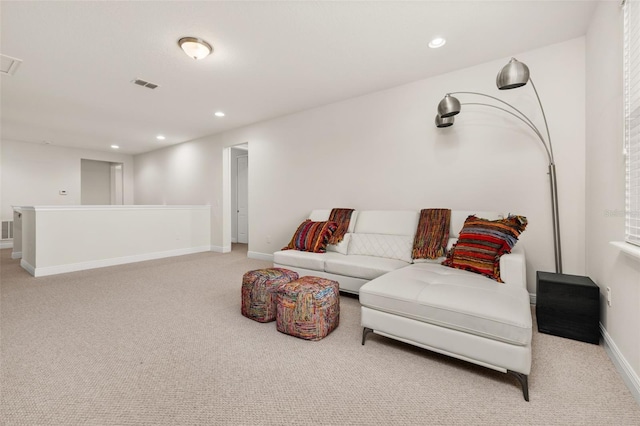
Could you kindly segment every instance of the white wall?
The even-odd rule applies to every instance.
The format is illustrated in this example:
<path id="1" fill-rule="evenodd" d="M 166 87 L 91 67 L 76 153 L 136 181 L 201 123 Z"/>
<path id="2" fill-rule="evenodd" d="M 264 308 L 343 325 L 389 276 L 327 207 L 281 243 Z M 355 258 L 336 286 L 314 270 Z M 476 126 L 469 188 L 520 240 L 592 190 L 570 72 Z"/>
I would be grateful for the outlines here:
<path id="1" fill-rule="evenodd" d="M 606 294 L 606 286 L 612 289 L 612 306 L 608 308 L 605 298 L 601 296 L 601 323 L 629 368 L 636 381 L 635 386 L 640 386 L 640 333 L 637 328 L 640 323 L 640 259 L 630 257 L 611 245 L 609 241 L 624 241 L 625 223 L 624 219 L 625 203 L 625 160 L 622 154 L 623 134 L 623 36 L 623 14 L 618 2 L 601 2 L 595 12 L 586 37 L 586 73 L 587 110 L 586 167 L 587 173 L 586 186 L 587 190 L 586 205 L 586 243 L 587 273 L 601 289 L 601 295 Z M 640 399 L 636 390 L 636 398 Z"/>
<path id="2" fill-rule="evenodd" d="M 199 204 L 209 200 L 213 202 L 212 244 L 223 245 L 221 209 L 217 204 L 222 198 L 222 148 L 248 142 L 251 154 L 249 160 L 250 252 L 271 254 L 286 244 L 299 223 L 314 208 L 351 207 L 358 209 L 414 209 L 437 207 L 470 210 L 494 210 L 526 215 L 531 222 L 521 241 L 528 251 L 529 291 L 535 293 L 535 270 L 554 270 L 550 201 L 546 154 L 533 133 L 511 117 L 494 110 L 469 107 L 458 117 L 456 125 L 447 129 L 436 129 L 433 123 L 438 102 L 446 92 L 463 90 L 486 92 L 514 103 L 538 123 L 543 123 L 531 87 L 504 92 L 495 89 L 495 75 L 509 58 L 499 60 L 383 91 L 260 123 L 136 157 L 136 202 L 153 203 L 159 202 Z M 529 65 L 548 116 L 557 161 L 565 272 L 579 274 L 585 271 L 584 230 L 585 177 L 584 172 L 585 119 L 584 37 L 515 56 Z M 191 162 L 183 162 L 177 171 L 167 166 L 183 151 L 193 151 Z M 194 186 L 167 185 L 173 179 L 192 182 Z"/>
<path id="3" fill-rule="evenodd" d="M 223 251 L 221 232 L 222 212 L 222 151 L 215 135 L 204 138 L 139 155 L 134 157 L 135 173 L 135 204 L 152 205 L 211 205 L 211 231 L 212 250 Z M 217 228 L 214 223 L 220 224 Z"/>
<path id="4" fill-rule="evenodd" d="M 55 145 L 47 145 L 6 140 L 0 141 L 1 216 L 2 220 L 13 220 L 11 205 L 81 205 L 81 159 L 86 159 L 122 163 L 124 168 L 124 204 L 133 204 L 133 157 L 129 155 L 106 152 L 59 147 Z M 67 190 L 67 196 L 59 195 L 59 190 Z"/>
<path id="5" fill-rule="evenodd" d="M 81 159 L 81 204 L 86 205 L 107 205 L 111 204 L 111 163 L 102 161 L 89 160 Z"/>

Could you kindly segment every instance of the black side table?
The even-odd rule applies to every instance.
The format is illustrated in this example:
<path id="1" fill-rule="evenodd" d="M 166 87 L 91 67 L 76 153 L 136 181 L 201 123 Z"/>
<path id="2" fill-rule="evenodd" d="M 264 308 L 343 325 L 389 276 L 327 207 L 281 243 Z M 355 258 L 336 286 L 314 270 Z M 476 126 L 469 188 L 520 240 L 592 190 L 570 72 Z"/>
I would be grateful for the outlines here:
<path id="1" fill-rule="evenodd" d="M 599 344 L 600 333 L 599 329 L 600 307 L 598 286 L 588 277 L 537 271 L 536 314 L 539 332 L 568 338 L 594 344 Z"/>

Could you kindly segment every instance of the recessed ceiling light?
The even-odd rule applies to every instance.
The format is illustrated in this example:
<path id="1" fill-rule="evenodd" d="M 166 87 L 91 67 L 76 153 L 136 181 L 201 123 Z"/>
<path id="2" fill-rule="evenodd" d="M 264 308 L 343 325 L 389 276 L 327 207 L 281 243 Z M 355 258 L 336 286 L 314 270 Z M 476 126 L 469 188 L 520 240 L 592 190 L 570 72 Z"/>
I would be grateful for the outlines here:
<path id="1" fill-rule="evenodd" d="M 159 140 L 165 140 L 166 138 L 166 137 L 162 135 L 158 135 L 156 138 Z"/>
<path id="2" fill-rule="evenodd" d="M 203 40 L 199 38 L 193 37 L 182 37 L 178 42 L 179 45 L 187 55 L 191 57 L 196 60 L 204 58 L 210 54 L 213 50 L 210 44 Z"/>
<path id="3" fill-rule="evenodd" d="M 437 48 L 441 47 L 446 43 L 446 39 L 445 39 L 441 37 L 435 37 L 429 42 L 428 46 L 431 48 Z"/>
<path id="4" fill-rule="evenodd" d="M 220 111 L 217 112 L 216 111 L 214 115 L 218 117 L 224 117 L 225 115 L 225 113 Z"/>
<path id="5" fill-rule="evenodd" d="M 111 148 L 114 149 L 119 149 L 119 146 L 117 145 L 111 145 Z"/>

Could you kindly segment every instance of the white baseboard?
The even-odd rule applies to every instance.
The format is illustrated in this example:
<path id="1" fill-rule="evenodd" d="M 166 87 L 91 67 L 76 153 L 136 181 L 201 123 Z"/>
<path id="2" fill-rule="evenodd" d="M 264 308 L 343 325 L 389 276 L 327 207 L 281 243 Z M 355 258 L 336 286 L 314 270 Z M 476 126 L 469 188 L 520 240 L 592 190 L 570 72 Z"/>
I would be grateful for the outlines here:
<path id="1" fill-rule="evenodd" d="M 18 259 L 22 258 L 22 252 L 14 252 L 16 251 L 12 252 L 11 258 L 14 259 Z"/>
<path id="2" fill-rule="evenodd" d="M 203 246 L 201 247 L 196 247 L 172 250 L 162 252 L 148 253 L 108 259 L 104 259 L 68 264 L 44 267 L 35 267 L 31 265 L 22 258 L 20 265 L 35 277 L 39 277 L 58 274 L 98 268 L 158 259 L 177 256 L 210 251 L 210 246 Z"/>
<path id="3" fill-rule="evenodd" d="M 536 294 L 534 293 L 530 293 L 529 296 L 530 300 L 530 304 L 532 305 L 536 305 Z"/>
<path id="4" fill-rule="evenodd" d="M 231 240 L 232 243 L 236 243 L 238 242 L 236 237 L 232 237 Z"/>
<path id="5" fill-rule="evenodd" d="M 33 266 L 23 259 L 22 259 L 20 263 L 21 267 L 31 274 L 33 276 L 35 276 L 35 269 Z"/>
<path id="6" fill-rule="evenodd" d="M 210 248 L 210 251 L 221 253 L 227 253 L 231 252 L 231 246 L 216 246 L 212 245 Z"/>
<path id="7" fill-rule="evenodd" d="M 248 251 L 247 256 L 249 258 L 273 262 L 273 254 L 270 254 L 252 251 Z"/>
<path id="8" fill-rule="evenodd" d="M 600 322 L 600 329 L 603 337 L 604 347 L 607 354 L 622 377 L 623 381 L 629 389 L 636 401 L 640 404 L 640 379 L 631 366 L 622 354 L 615 343 L 602 324 Z"/>
<path id="9" fill-rule="evenodd" d="M 13 248 L 13 240 L 0 240 L 0 249 Z"/>

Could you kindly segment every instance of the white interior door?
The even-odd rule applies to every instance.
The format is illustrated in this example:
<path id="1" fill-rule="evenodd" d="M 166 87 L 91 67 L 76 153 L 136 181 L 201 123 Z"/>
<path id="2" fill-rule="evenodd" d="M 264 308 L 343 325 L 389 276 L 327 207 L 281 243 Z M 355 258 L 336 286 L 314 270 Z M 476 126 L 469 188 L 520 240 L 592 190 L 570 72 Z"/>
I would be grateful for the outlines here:
<path id="1" fill-rule="evenodd" d="M 248 156 L 237 157 L 237 218 L 237 239 L 238 243 L 248 243 Z"/>

